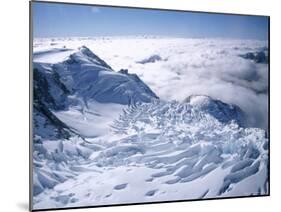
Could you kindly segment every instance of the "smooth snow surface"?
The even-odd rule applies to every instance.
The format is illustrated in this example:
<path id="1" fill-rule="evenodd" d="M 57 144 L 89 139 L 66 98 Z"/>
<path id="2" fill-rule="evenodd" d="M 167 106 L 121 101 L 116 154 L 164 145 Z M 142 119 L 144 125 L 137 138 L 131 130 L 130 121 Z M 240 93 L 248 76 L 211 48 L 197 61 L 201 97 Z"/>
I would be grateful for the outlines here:
<path id="1" fill-rule="evenodd" d="M 264 41 L 223 40 L 139 37 L 107 38 L 79 38 L 37 39 L 34 43 L 34 100 L 33 129 L 34 133 L 33 156 L 33 209 L 58 208 L 115 204 L 243 196 L 268 194 L 268 149 L 267 126 L 267 47 Z"/>

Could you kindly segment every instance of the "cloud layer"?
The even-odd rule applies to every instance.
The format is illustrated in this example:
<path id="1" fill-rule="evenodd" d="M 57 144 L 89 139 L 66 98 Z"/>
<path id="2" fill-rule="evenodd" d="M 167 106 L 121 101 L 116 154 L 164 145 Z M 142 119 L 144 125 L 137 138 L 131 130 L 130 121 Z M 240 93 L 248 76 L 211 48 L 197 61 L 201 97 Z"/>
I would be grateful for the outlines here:
<path id="1" fill-rule="evenodd" d="M 106 61 L 111 67 L 117 71 L 123 68 L 128 69 L 130 73 L 136 73 L 162 99 L 184 101 L 189 95 L 207 95 L 225 102 L 237 105 L 247 114 L 248 126 L 267 128 L 268 124 L 268 65 L 265 63 L 256 63 L 255 61 L 244 58 L 240 56 L 250 52 L 267 51 L 267 41 L 239 40 L 213 39 L 192 39 L 149 37 L 122 37 L 120 38 L 107 38 L 83 39 L 61 40 L 60 43 L 68 48 L 75 48 L 82 45 L 86 45 L 94 52 Z M 150 60 L 151 57 L 159 59 L 155 60 Z M 138 61 L 148 61 L 143 64 Z"/>
<path id="2" fill-rule="evenodd" d="M 214 40 L 200 39 L 137 39 L 135 40 L 130 40 L 130 49 L 121 51 L 122 55 L 118 51 L 107 60 L 111 65 L 117 69 L 123 67 L 129 69 L 129 72 L 135 72 L 156 92 L 159 97 L 168 100 L 177 100 L 182 101 L 191 95 L 202 94 L 210 96 L 228 103 L 236 104 L 246 113 L 249 126 L 267 128 L 268 114 L 268 64 L 258 64 L 253 61 L 245 59 L 239 56 L 248 52 L 259 51 L 267 47 L 267 43 L 262 41 Z M 138 61 L 149 59 L 157 54 L 161 60 L 140 64 Z M 119 40 L 120 46 L 123 46 L 123 40 Z"/>

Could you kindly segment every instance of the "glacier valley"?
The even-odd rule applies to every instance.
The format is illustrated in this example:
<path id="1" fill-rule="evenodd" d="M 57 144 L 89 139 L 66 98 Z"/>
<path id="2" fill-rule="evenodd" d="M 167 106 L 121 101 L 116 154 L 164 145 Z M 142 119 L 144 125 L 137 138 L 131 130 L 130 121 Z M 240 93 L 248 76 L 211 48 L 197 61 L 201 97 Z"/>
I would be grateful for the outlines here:
<path id="1" fill-rule="evenodd" d="M 268 115 L 268 48 L 266 42 L 249 40 L 192 39 L 154 37 L 113 37 L 36 39 L 34 42 L 33 63 L 33 199 L 34 209 L 90 206 L 212 198 L 267 195 L 269 191 L 268 168 L 269 164 Z"/>

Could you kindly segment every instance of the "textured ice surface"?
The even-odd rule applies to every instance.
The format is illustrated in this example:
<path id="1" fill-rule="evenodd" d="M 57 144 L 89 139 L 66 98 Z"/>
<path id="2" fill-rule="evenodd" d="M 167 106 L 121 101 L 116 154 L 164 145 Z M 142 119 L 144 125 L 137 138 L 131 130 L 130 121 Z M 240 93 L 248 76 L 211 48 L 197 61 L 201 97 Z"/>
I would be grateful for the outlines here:
<path id="1" fill-rule="evenodd" d="M 76 206 L 110 204 L 187 199 L 210 198 L 224 196 L 234 196 L 268 194 L 268 175 L 267 171 L 268 161 L 267 140 L 264 130 L 255 128 L 244 128 L 239 126 L 235 118 L 226 123 L 221 121 L 206 111 L 199 110 L 190 103 L 166 102 L 158 100 L 151 103 L 138 104 L 125 109 L 122 115 L 112 125 L 111 134 L 87 140 L 83 140 L 79 138 L 73 138 L 69 140 L 47 141 L 36 145 L 34 151 L 34 163 L 36 163 L 34 188 L 36 192 L 34 198 L 35 208 L 45 208 L 51 204 L 57 207 L 69 207 Z M 74 197 L 68 197 L 70 190 Z M 108 142 L 109 138 L 115 138 L 115 140 Z"/>

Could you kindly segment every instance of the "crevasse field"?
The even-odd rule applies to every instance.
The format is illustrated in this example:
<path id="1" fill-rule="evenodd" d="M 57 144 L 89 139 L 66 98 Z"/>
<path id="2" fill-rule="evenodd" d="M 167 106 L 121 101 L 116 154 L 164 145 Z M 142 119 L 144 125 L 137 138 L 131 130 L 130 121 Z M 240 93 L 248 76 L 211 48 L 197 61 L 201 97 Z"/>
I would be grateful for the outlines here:
<path id="1" fill-rule="evenodd" d="M 35 39 L 33 46 L 33 197 L 34 209 L 105 205 L 130 203 L 199 199 L 210 198 L 263 195 L 268 194 L 268 51 L 267 41 L 216 39 L 192 39 L 143 36 L 136 37 L 108 37 Z"/>

